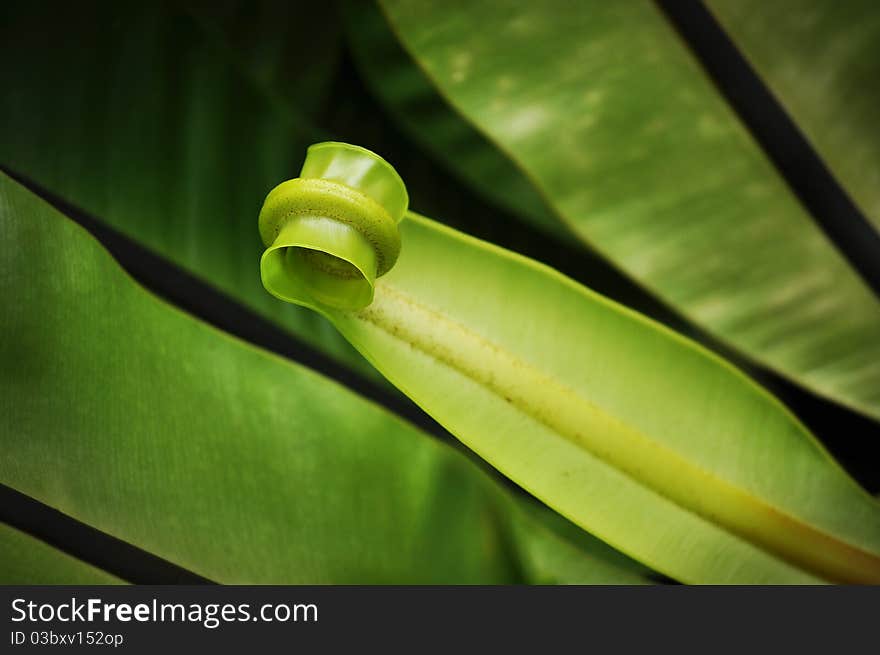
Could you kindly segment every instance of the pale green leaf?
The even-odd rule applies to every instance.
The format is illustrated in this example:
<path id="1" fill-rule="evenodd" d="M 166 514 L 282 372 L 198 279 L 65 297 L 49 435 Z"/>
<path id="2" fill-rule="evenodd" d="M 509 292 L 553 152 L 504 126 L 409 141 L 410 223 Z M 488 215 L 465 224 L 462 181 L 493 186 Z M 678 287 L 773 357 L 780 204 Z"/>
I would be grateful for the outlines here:
<path id="1" fill-rule="evenodd" d="M 411 213 L 399 224 L 403 248 L 394 268 L 376 281 L 371 304 L 356 310 L 345 293 L 328 300 L 337 288 L 328 282 L 352 280 L 341 260 L 355 262 L 344 243 L 329 251 L 323 243 L 287 242 L 288 228 L 304 221 L 322 223 L 321 235 L 337 233 L 337 217 L 346 225 L 360 225 L 361 215 L 351 213 L 349 195 L 363 193 L 365 225 L 381 212 L 377 201 L 399 199 L 391 172 L 381 181 L 368 153 L 337 144 L 309 150 L 303 174 L 332 147 L 339 149 L 339 160 L 326 166 L 328 186 L 317 218 L 309 179 L 280 185 L 268 197 L 260 216 L 260 229 L 269 248 L 262 262 L 265 287 L 278 297 L 308 306 L 327 316 L 347 339 L 392 382 L 479 455 L 568 518 L 630 556 L 680 581 L 699 583 L 812 583 L 820 581 L 880 582 L 880 505 L 846 474 L 784 406 L 731 365 L 675 333 L 592 292 L 544 266 Z M 335 185 L 358 185 L 335 200 Z"/>
<path id="2" fill-rule="evenodd" d="M 401 225 L 405 246 L 397 266 L 377 283 L 375 302 L 358 315 L 331 314 L 344 335 L 393 382 L 480 455 L 576 523 L 653 568 L 686 582 L 786 582 L 811 580 L 801 569 L 817 571 L 829 580 L 880 580 L 880 505 L 850 479 L 797 420 L 781 404 L 728 364 L 671 332 L 592 293 L 546 268 L 413 215 Z"/>

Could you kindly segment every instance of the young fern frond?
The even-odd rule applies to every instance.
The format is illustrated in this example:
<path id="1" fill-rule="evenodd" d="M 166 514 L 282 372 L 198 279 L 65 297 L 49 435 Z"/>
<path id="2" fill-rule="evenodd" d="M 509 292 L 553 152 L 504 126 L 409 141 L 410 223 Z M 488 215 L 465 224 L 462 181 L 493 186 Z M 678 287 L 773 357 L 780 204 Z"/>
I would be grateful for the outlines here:
<path id="1" fill-rule="evenodd" d="M 342 309 L 361 309 L 372 302 L 376 278 L 388 272 L 397 260 L 401 245 L 397 224 L 403 219 L 408 206 L 408 196 L 402 180 L 388 163 L 363 148 L 341 143 L 327 142 L 311 146 L 300 178 L 284 182 L 273 189 L 266 199 L 259 220 L 260 234 L 267 248 L 261 260 L 261 276 L 266 289 L 283 300 L 309 306 L 323 304 Z"/>
<path id="2" fill-rule="evenodd" d="M 393 169 L 373 152 L 335 142 L 310 148 L 301 179 L 285 182 L 269 194 L 260 216 L 261 235 L 268 248 L 262 259 L 263 284 L 276 296 L 320 311 L 385 376 L 487 461 L 576 523 L 643 563 L 684 582 L 715 583 L 880 582 L 880 506 L 838 466 L 809 432 L 781 403 L 735 368 L 698 345 L 539 264 L 406 211 L 406 191 Z M 375 235 L 400 220 L 400 251 L 393 269 L 388 264 L 399 243 Z"/>

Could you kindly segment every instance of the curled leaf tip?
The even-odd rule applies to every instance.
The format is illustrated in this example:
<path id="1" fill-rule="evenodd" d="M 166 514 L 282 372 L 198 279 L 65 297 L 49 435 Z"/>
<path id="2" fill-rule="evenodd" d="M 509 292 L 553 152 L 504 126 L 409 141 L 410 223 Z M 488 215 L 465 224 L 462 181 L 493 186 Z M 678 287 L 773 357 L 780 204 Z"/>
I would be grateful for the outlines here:
<path id="1" fill-rule="evenodd" d="M 372 303 L 375 280 L 389 271 L 397 260 L 401 245 L 398 225 L 407 211 L 408 197 L 405 185 L 393 167 L 381 157 L 362 147 L 336 142 L 325 142 L 310 146 L 299 177 L 279 184 L 266 197 L 259 216 L 259 231 L 266 249 L 261 259 L 261 278 L 266 291 L 283 300 L 316 308 L 324 306 L 347 310 L 361 309 Z"/>

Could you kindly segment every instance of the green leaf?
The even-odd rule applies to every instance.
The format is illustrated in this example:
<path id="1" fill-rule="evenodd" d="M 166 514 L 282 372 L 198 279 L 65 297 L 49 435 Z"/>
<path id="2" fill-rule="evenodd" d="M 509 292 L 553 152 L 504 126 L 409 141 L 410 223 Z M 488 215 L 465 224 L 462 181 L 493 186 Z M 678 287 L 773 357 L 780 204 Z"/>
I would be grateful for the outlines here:
<path id="1" fill-rule="evenodd" d="M 533 521 L 523 521 L 516 524 L 521 531 L 521 540 L 526 578 L 540 584 L 641 584 L 657 578 L 655 573 L 619 552 L 612 549 L 595 537 L 579 528 L 556 512 L 548 511 L 542 505 L 524 506 L 530 518 L 539 523 L 544 529 L 536 529 Z M 607 566 L 598 567 L 583 556 L 584 551 L 594 558 L 598 558 Z M 624 571 L 628 573 L 627 577 L 621 577 Z"/>
<path id="2" fill-rule="evenodd" d="M 120 579 L 73 557 L 37 539 L 19 531 L 5 524 L 0 523 L 0 585 L 45 585 L 49 584 L 80 585 L 94 585 L 125 584 Z"/>
<path id="3" fill-rule="evenodd" d="M 348 279 L 346 243 L 331 253 L 321 241 L 285 243 L 285 233 L 300 222 L 321 222 L 323 236 L 343 226 L 368 231 L 384 198 L 400 198 L 393 170 L 376 179 L 378 156 L 342 143 L 310 148 L 303 170 L 304 179 L 315 173 L 314 159 L 327 159 L 316 178 L 283 183 L 269 194 L 260 216 L 260 230 L 271 255 L 280 262 L 264 268 L 264 283 L 275 293 L 324 313 L 348 340 L 393 383 L 479 455 L 569 519 L 630 556 L 680 581 L 700 583 L 880 582 L 880 505 L 846 474 L 781 403 L 725 361 L 671 331 L 592 292 L 547 267 L 411 213 L 398 225 L 403 246 L 395 267 L 376 281 L 372 304 L 353 312 L 347 303 L 327 302 L 323 294 L 333 287 L 322 278 Z M 350 197 L 359 195 L 370 210 L 352 212 Z M 321 203 L 312 198 L 312 185 L 328 183 Z M 332 267 L 305 252 L 343 260 Z M 390 221 L 400 208 L 386 204 Z M 345 196 L 334 188 L 347 183 Z"/>
<path id="4" fill-rule="evenodd" d="M 532 571 L 542 580 L 644 582 L 642 571 L 621 565 L 618 556 L 594 544 L 589 548 L 558 537 L 533 519 L 525 501 L 510 496 L 461 454 L 316 373 L 247 345 L 196 320 L 150 295 L 132 281 L 86 232 L 7 177 L 0 175 L 0 226 L 6 247 L 0 250 L 0 293 L 5 305 L 0 360 L 0 481 L 99 529 L 212 580 L 229 583 L 494 583 L 531 581 Z"/>
<path id="5" fill-rule="evenodd" d="M 515 3 L 413 2 L 409 0 L 382 0 L 389 26 L 413 60 L 389 57 L 381 36 L 358 30 L 360 13 L 354 18 L 353 39 L 362 67 L 380 94 L 420 131 L 421 138 L 479 187 L 493 186 L 492 196 L 532 183 L 558 218 L 577 235 L 690 320 L 746 355 L 809 389 L 873 417 L 880 417 L 880 303 L 809 217 L 652 3 L 587 1 L 553 7 Z M 473 165 L 480 142 L 464 137 L 447 140 L 450 110 L 437 112 L 437 100 L 425 97 L 426 84 L 413 81 L 412 62 L 421 67 L 438 95 L 511 162 L 494 168 L 501 175 L 485 176 L 491 165 Z M 529 202 L 523 215 L 544 225 Z"/>
<path id="6" fill-rule="evenodd" d="M 877 130 L 877 118 L 880 113 L 880 86 L 876 82 L 880 72 L 877 63 L 880 52 L 880 15 L 876 10 L 876 3 L 869 0 L 845 0 L 834 2 L 800 0 L 783 4 L 749 1 L 709 0 L 707 4 L 810 141 L 865 215 L 880 230 L 880 135 Z"/>
<path id="7" fill-rule="evenodd" d="M 181 3 L 209 37 L 215 40 L 218 51 L 226 53 L 229 61 L 234 63 L 275 106 L 280 107 L 306 130 L 319 116 L 319 112 L 329 94 L 343 46 L 341 30 L 333 3 L 315 4 L 304 14 L 300 6 L 280 0 L 189 0 Z"/>
<path id="8" fill-rule="evenodd" d="M 263 49 L 255 53 L 245 47 L 254 37 L 242 28 L 234 44 L 224 39 L 238 13 L 215 5 L 194 15 L 165 3 L 138 5 L 105 1 L 65 5 L 35 2 L 7 3 L 5 20 L 0 23 L 0 73 L 8 90 L 0 101 L 0 163 L 96 216 L 363 374 L 375 375 L 327 323 L 308 311 L 273 302 L 262 290 L 254 260 L 261 248 L 253 226 L 253 212 L 276 181 L 291 176 L 298 170 L 301 151 L 320 134 L 304 117 L 324 100 L 314 72 L 324 75 L 331 66 L 321 57 L 336 57 L 326 45 L 316 49 L 305 68 L 280 58 L 316 39 L 316 31 L 308 21 L 287 21 L 269 11 L 285 11 L 279 3 L 266 3 L 252 22 L 255 34 L 266 21 L 275 24 L 273 32 L 261 36 Z M 227 62 L 232 53 L 247 49 L 251 53 L 240 65 L 249 67 L 247 76 Z M 332 22 L 320 30 L 330 45 L 339 42 Z M 267 100 L 265 87 L 283 82 L 283 91 Z"/>
<path id="9" fill-rule="evenodd" d="M 441 161 L 453 174 L 457 174 L 461 183 L 477 190 L 499 207 L 513 213 L 527 216 L 535 225 L 553 237 L 568 238 L 572 234 L 559 221 L 532 184 L 528 183 L 515 163 L 501 152 L 440 97 L 431 82 L 419 67 L 411 64 L 406 53 L 388 31 L 388 27 L 382 13 L 370 3 L 348 1 L 343 3 L 347 38 L 362 73 L 400 126 L 407 131 L 409 137 Z"/>

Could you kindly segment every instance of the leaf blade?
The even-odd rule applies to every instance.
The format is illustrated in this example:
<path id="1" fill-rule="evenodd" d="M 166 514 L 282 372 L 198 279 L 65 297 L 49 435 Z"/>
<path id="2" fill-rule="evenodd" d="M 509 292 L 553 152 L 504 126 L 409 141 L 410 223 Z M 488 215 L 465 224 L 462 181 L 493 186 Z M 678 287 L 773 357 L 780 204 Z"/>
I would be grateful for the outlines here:
<path id="1" fill-rule="evenodd" d="M 876 228 L 880 230 L 880 139 L 876 138 L 875 119 L 880 102 L 877 87 L 869 82 L 876 75 L 877 43 L 880 38 L 880 22 L 872 3 L 858 0 L 831 4 L 807 0 L 782 7 L 708 0 L 708 6 L 811 141 L 837 177 Z"/>
<path id="2" fill-rule="evenodd" d="M 653 568 L 685 582 L 745 583 L 816 582 L 806 568 L 832 579 L 874 579 L 880 576 L 880 506 L 852 481 L 781 404 L 729 365 L 679 336 L 593 293 L 543 266 L 411 214 L 401 225 L 404 247 L 396 268 L 378 281 L 373 305 L 354 314 L 319 308 L 387 378 L 490 463 L 577 524 Z M 473 280 L 479 280 L 479 294 L 469 290 Z"/>

